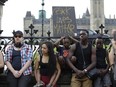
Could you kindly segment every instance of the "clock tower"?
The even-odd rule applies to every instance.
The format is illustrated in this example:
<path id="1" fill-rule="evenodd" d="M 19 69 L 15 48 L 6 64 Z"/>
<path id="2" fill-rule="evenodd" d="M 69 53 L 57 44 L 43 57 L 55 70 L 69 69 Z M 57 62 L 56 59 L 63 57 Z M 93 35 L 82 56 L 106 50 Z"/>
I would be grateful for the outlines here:
<path id="1" fill-rule="evenodd" d="M 98 30 L 100 25 L 102 24 L 103 26 L 105 24 L 105 20 L 104 11 L 104 0 L 90 0 L 90 8 L 91 12 L 90 21 L 90 28 L 94 30 Z"/>

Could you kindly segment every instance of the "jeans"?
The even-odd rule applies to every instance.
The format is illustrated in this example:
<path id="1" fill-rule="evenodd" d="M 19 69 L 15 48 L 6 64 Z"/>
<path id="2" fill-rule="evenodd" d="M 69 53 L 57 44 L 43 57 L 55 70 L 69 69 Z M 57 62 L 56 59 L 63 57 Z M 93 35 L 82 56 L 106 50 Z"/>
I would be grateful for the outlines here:
<path id="1" fill-rule="evenodd" d="M 102 86 L 107 87 L 108 87 L 112 85 L 111 80 L 109 73 L 106 74 L 102 77 L 98 76 L 100 77 L 96 77 L 98 78 L 94 81 L 94 87 L 104 87 Z M 115 84 L 115 86 L 116 86 L 116 85 Z"/>
<path id="2" fill-rule="evenodd" d="M 17 78 L 15 78 L 13 74 L 10 72 L 9 71 L 7 75 L 8 87 L 28 87 L 28 85 L 31 79 L 31 75 L 25 75 L 27 76 L 22 75 L 21 77 Z"/>

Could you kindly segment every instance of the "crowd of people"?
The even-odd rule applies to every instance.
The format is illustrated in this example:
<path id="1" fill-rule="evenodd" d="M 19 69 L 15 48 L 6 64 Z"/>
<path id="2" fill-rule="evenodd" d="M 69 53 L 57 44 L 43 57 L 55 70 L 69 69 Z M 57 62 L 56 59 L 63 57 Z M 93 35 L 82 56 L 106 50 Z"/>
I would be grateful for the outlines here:
<path id="1" fill-rule="evenodd" d="M 33 51 L 30 45 L 24 43 L 23 40 L 24 40 L 22 31 L 18 30 L 13 33 L 13 40 L 12 44 L 8 47 L 5 53 L 5 54 L 4 58 L 1 51 L 0 54 L 0 68 L 3 68 L 5 64 L 7 67 L 7 81 L 9 85 L 7 86 L 12 87 L 28 87 L 29 84 L 31 80 L 33 71 L 32 68 L 34 68 L 34 75 L 36 82 L 36 84 L 32 87 L 58 87 L 57 83 L 59 79 L 64 77 L 61 77 L 62 74 L 71 73 L 70 84 L 71 87 L 115 87 L 116 85 L 116 31 L 114 28 L 112 31 L 113 38 L 111 42 L 112 46 L 110 52 L 106 50 L 108 49 L 103 48 L 103 44 L 104 44 L 102 36 L 97 37 L 95 41 L 95 45 L 91 44 L 88 40 L 88 33 L 85 31 L 80 31 L 79 37 L 79 41 L 71 36 L 64 36 L 62 37 L 54 43 L 49 41 L 45 41 L 40 45 L 40 49 L 36 51 L 38 55 L 33 59 Z M 93 79 L 89 78 L 91 77 L 87 74 L 94 69 L 96 70 L 96 74 L 97 76 Z M 34 61 L 34 65 L 32 66 L 32 61 Z M 41 55 L 40 52 L 39 52 L 41 49 Z"/>

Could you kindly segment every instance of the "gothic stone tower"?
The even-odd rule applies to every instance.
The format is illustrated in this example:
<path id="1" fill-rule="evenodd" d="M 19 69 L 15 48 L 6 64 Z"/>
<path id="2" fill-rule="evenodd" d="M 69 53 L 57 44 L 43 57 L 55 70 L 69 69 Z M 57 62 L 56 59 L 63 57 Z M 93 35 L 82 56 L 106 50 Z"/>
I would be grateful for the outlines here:
<path id="1" fill-rule="evenodd" d="M 90 8 L 91 12 L 90 21 L 90 28 L 94 30 L 98 30 L 100 25 L 103 24 L 104 26 L 105 22 L 104 9 L 104 0 L 90 0 Z"/>

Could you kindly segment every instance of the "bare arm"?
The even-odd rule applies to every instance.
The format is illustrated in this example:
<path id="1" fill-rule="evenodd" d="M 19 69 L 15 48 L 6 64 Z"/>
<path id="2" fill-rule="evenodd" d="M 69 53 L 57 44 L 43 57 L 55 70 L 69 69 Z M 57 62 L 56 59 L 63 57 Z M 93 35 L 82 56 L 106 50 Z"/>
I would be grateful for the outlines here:
<path id="1" fill-rule="evenodd" d="M 56 68 L 57 66 L 56 76 L 52 84 L 53 87 L 56 83 L 59 77 L 61 72 L 60 65 L 57 60 L 57 64 Z"/>
<path id="2" fill-rule="evenodd" d="M 58 46 L 60 43 L 64 38 L 65 37 L 62 37 L 54 43 L 54 46 L 57 47 L 58 47 Z"/>
<path id="3" fill-rule="evenodd" d="M 106 69 L 103 69 L 99 72 L 101 73 L 99 74 L 104 76 L 108 71 L 110 66 L 109 65 L 109 60 L 108 51 L 106 51 L 106 59 L 107 65 Z"/>
<path id="4" fill-rule="evenodd" d="M 4 67 L 4 60 L 2 52 L 0 50 L 0 68 Z"/>
<path id="5" fill-rule="evenodd" d="M 7 62 L 5 63 L 8 69 L 13 73 L 15 72 L 15 71 L 10 62 L 9 61 L 5 61 Z"/>
<path id="6" fill-rule="evenodd" d="M 74 45 L 71 45 L 71 50 L 67 58 L 66 59 L 67 63 L 71 69 L 72 69 L 76 72 L 79 70 L 74 66 L 70 60 L 70 59 L 73 55 L 74 52 L 76 48 L 76 44 L 72 44 Z"/>
<path id="7" fill-rule="evenodd" d="M 15 78 L 19 78 L 20 76 L 20 74 L 18 74 L 18 71 L 14 69 L 9 61 L 7 61 L 5 62 L 7 67 L 12 73 L 15 77 Z"/>
<path id="8" fill-rule="evenodd" d="M 60 66 L 57 60 L 56 69 L 56 70 L 52 76 L 48 85 L 50 86 L 54 86 L 56 83 L 60 75 L 61 71 Z"/>
<path id="9" fill-rule="evenodd" d="M 96 50 L 93 46 L 92 48 L 92 52 L 91 59 L 91 64 L 85 69 L 88 71 L 92 69 L 92 68 L 96 66 Z"/>
<path id="10" fill-rule="evenodd" d="M 31 67 L 32 60 L 28 60 L 24 66 L 23 66 L 19 72 L 21 75 L 30 65 Z"/>
<path id="11" fill-rule="evenodd" d="M 40 60 L 39 56 L 35 62 L 34 72 L 35 78 L 38 84 L 39 83 L 40 83 L 41 80 L 40 79 L 41 74 L 40 76 L 39 64 L 39 58 Z"/>
<path id="12" fill-rule="evenodd" d="M 69 36 L 71 40 L 75 42 L 79 42 L 79 41 L 71 36 Z"/>
<path id="13" fill-rule="evenodd" d="M 107 50 L 106 52 L 106 56 L 107 66 L 106 71 L 108 71 L 110 66 L 109 59 L 109 54 Z"/>
<path id="14" fill-rule="evenodd" d="M 111 48 L 111 51 L 109 53 L 109 63 L 111 67 L 114 63 L 114 55 L 113 48 Z"/>

